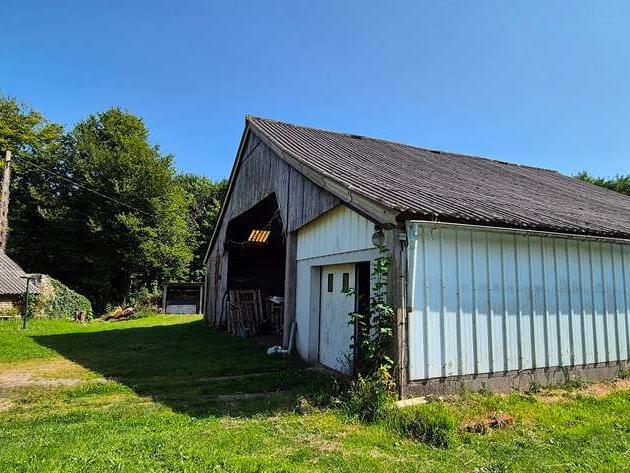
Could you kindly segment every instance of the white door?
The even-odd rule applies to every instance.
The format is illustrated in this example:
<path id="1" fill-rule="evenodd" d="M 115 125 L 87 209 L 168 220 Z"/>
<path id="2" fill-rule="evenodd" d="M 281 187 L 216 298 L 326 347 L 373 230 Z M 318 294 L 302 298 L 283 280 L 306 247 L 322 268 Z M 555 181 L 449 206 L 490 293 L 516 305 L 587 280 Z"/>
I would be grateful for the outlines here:
<path id="1" fill-rule="evenodd" d="M 352 359 L 353 351 L 351 347 L 354 330 L 354 326 L 349 324 L 350 320 L 349 314 L 355 311 L 355 294 L 350 295 L 345 292 L 355 287 L 355 264 L 350 264 L 323 266 L 322 269 L 319 336 L 319 360 L 323 365 L 346 374 L 350 374 L 352 370 Z"/>

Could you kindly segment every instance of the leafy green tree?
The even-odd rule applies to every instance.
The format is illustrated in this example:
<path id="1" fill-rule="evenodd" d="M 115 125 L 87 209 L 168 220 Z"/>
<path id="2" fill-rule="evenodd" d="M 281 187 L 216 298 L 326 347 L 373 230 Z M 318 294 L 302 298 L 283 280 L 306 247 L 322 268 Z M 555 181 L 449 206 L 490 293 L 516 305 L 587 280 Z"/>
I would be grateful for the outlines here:
<path id="1" fill-rule="evenodd" d="M 189 276 L 190 280 L 195 281 L 201 280 L 204 274 L 203 261 L 208 244 L 217 222 L 219 212 L 227 190 L 227 179 L 214 182 L 206 177 L 192 174 L 182 174 L 177 176 L 177 181 L 188 197 L 188 220 L 193 233 L 194 240 L 193 247 L 193 258 L 191 264 Z"/>
<path id="2" fill-rule="evenodd" d="M 161 153 L 159 148 L 148 143 L 148 131 L 141 118 L 116 108 L 88 117 L 66 133 L 60 125 L 51 122 L 24 103 L 0 95 L 0 151 L 10 149 L 16 157 L 11 188 L 10 235 L 8 252 L 30 271 L 50 274 L 89 297 L 97 311 L 102 311 L 107 304 L 119 304 L 146 289 L 150 290 L 169 280 L 181 279 L 198 280 L 203 276 L 203 257 L 227 188 L 227 181 L 214 182 L 204 177 L 189 174 L 177 175 L 172 157 Z"/>
<path id="3" fill-rule="evenodd" d="M 618 175 L 613 178 L 604 178 L 592 176 L 588 172 L 584 171 L 574 176 L 578 179 L 621 193 L 628 195 L 630 195 L 630 175 Z"/>
<path id="4" fill-rule="evenodd" d="M 164 155 L 148 142 L 148 130 L 141 119 L 122 110 L 114 108 L 85 119 L 63 138 L 58 149 L 37 161 L 54 174 L 47 174 L 39 169 L 30 169 L 14 181 L 15 192 L 24 199 L 24 205 L 14 223 L 12 249 L 32 270 L 51 274 L 90 298 L 98 311 L 103 310 L 108 303 L 120 303 L 131 294 L 145 287 L 154 287 L 168 280 L 182 278 L 187 275 L 195 239 L 187 218 L 188 197 L 178 184 L 171 156 Z"/>
<path id="5" fill-rule="evenodd" d="M 41 149 L 56 142 L 63 133 L 63 129 L 60 125 L 49 122 L 38 112 L 29 107 L 26 103 L 20 102 L 13 98 L 0 95 L 0 151 L 4 157 L 5 151 L 10 150 L 15 156 L 31 152 L 35 149 Z"/>
<path id="6" fill-rule="evenodd" d="M 51 122 L 25 103 L 0 94 L 0 168 L 5 164 L 3 160 L 6 150 L 11 151 L 14 157 L 12 164 L 12 175 L 9 226 L 18 231 L 10 232 L 8 252 L 29 270 L 34 269 L 29 266 L 30 259 L 24 260 L 22 252 L 14 251 L 16 244 L 28 239 L 21 229 L 27 229 L 33 246 L 38 245 L 38 236 L 43 235 L 39 210 L 50 206 L 56 192 L 55 186 L 50 183 L 49 176 L 39 171 L 31 173 L 32 168 L 24 159 L 28 159 L 46 168 L 55 166 L 50 156 L 54 156 L 60 145 L 63 135 L 63 128 L 59 125 Z"/>

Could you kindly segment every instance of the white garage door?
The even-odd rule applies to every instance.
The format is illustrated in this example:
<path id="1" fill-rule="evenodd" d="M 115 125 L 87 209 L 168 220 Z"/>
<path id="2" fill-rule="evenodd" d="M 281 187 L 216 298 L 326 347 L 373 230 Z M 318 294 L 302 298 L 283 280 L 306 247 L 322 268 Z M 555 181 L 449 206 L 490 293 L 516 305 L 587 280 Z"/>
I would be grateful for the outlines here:
<path id="1" fill-rule="evenodd" d="M 350 323 L 349 314 L 355 310 L 355 295 L 347 295 L 346 290 L 355 288 L 355 264 L 345 264 L 343 265 L 322 266 L 319 343 L 319 360 L 323 365 L 346 374 L 350 374 L 352 369 L 352 357 L 353 351 L 351 347 L 354 328 Z"/>

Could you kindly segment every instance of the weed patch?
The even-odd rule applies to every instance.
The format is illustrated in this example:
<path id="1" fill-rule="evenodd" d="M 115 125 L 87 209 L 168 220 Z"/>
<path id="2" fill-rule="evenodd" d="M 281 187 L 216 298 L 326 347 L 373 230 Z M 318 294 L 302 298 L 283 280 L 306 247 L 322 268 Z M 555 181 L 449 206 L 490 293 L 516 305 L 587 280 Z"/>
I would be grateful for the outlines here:
<path id="1" fill-rule="evenodd" d="M 408 438 L 425 443 L 438 448 L 446 448 L 451 446 L 455 440 L 455 436 L 457 423 L 456 419 L 449 411 L 445 404 L 440 402 L 436 402 L 423 405 L 399 409 L 393 409 L 389 412 L 386 424 L 394 431 Z"/>
<path id="2" fill-rule="evenodd" d="M 384 418 L 391 409 L 395 400 L 395 396 L 392 391 L 392 381 L 386 368 L 382 369 L 372 375 L 366 376 L 359 375 L 357 379 L 351 383 L 343 403 L 344 408 L 349 415 L 365 422 L 373 422 Z"/>

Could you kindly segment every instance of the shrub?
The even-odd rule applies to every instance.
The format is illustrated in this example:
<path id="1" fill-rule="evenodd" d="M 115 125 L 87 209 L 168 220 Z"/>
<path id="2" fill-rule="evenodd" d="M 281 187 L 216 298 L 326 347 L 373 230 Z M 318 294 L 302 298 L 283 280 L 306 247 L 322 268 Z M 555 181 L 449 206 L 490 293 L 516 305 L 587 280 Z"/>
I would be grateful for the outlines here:
<path id="1" fill-rule="evenodd" d="M 387 367 L 383 367 L 378 371 L 371 375 L 366 376 L 358 375 L 357 379 L 351 383 L 350 387 L 347 394 L 347 398 L 344 403 L 344 407 L 348 414 L 363 421 L 372 422 L 384 418 L 395 400 L 395 395 L 393 391 L 393 383 Z"/>
<path id="2" fill-rule="evenodd" d="M 20 310 L 19 307 L 13 306 L 6 308 L 0 308 L 0 317 L 5 317 L 14 318 L 19 317 L 22 315 Z"/>
<path id="3" fill-rule="evenodd" d="M 451 446 L 454 441 L 457 423 L 456 419 L 441 401 L 429 404 L 393 410 L 389 413 L 387 422 L 391 429 L 403 435 L 415 440 L 440 448 L 447 448 Z"/>
<path id="4" fill-rule="evenodd" d="M 138 311 L 147 310 L 151 312 L 159 312 L 162 301 L 162 291 L 156 287 L 153 287 L 150 291 L 148 287 L 144 287 L 136 292 L 129 295 L 126 306 L 134 307 Z"/>

